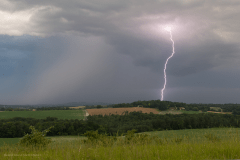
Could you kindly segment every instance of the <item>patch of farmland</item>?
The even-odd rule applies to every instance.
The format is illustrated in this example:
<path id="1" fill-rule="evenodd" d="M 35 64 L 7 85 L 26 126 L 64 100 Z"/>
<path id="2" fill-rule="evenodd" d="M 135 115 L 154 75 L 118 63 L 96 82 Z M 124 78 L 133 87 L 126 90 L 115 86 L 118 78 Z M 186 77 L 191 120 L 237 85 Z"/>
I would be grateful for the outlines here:
<path id="1" fill-rule="evenodd" d="M 71 109 L 83 109 L 87 106 L 78 106 L 76 107 L 68 107 Z"/>
<path id="2" fill-rule="evenodd" d="M 142 113 L 150 113 L 152 112 L 153 114 L 157 114 L 160 112 L 156 110 L 158 109 L 150 108 L 145 108 L 137 107 L 133 107 L 131 108 L 115 108 L 99 109 L 86 109 L 86 110 L 89 114 L 90 115 L 105 115 L 114 114 L 121 115 L 125 112 L 127 111 L 130 112 L 137 112 L 142 111 Z"/>
<path id="3" fill-rule="evenodd" d="M 39 119 L 43 119 L 47 117 L 55 117 L 59 119 L 84 119 L 85 110 L 46 110 L 44 111 L 8 111 L 0 112 L 0 119 L 6 118 L 5 119 L 17 117 L 34 118 Z"/>

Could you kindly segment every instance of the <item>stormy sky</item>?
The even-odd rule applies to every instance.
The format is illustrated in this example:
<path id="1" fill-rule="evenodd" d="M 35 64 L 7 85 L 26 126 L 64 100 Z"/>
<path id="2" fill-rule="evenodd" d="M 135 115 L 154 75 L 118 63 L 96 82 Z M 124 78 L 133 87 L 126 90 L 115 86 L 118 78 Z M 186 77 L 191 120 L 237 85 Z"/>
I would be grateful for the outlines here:
<path id="1" fill-rule="evenodd" d="M 156 100 L 161 98 L 161 90 L 164 84 L 163 70 L 165 61 L 172 54 L 172 43 L 168 32 L 164 28 L 170 25 L 175 45 L 175 55 L 169 60 L 166 72 L 168 81 L 164 93 L 164 100 L 189 103 L 240 103 L 240 22 L 239 18 L 240 12 L 240 0 L 207 0 L 111 0 L 43 0 L 39 1 L 25 0 L 20 1 L 14 0 L 0 0 L 0 104 L 53 104 L 71 102 L 93 102 L 126 103 L 141 100 Z"/>

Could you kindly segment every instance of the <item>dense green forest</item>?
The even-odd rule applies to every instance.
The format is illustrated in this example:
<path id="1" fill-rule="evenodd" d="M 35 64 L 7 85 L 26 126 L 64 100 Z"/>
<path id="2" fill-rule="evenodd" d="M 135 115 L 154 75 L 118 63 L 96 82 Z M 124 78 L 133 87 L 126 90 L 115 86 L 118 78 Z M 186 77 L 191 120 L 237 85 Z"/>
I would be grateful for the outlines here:
<path id="1" fill-rule="evenodd" d="M 44 119 L 40 119 L 28 118 L 17 117 L 10 119 L 0 119 L 0 137 L 5 138 L 22 137 L 26 133 L 30 133 L 29 126 L 34 126 L 37 130 L 42 131 L 52 126 L 54 127 L 48 132 L 47 136 L 66 135 L 83 135 L 86 131 L 97 130 L 102 134 L 113 135 L 119 134 L 120 135 L 125 133 L 129 130 L 136 129 L 138 132 L 153 131 L 170 130 L 206 128 L 221 127 L 240 127 L 240 116 L 232 115 L 217 114 L 207 113 L 193 114 L 195 115 L 187 114 L 174 115 L 168 114 L 164 115 L 152 114 L 146 114 L 138 112 L 134 112 L 128 113 L 126 111 L 125 115 L 118 115 L 100 116 L 102 115 L 94 116 L 89 116 L 87 121 L 80 120 L 74 119 L 76 120 L 60 120 L 56 118 L 52 117 L 48 117 Z"/>

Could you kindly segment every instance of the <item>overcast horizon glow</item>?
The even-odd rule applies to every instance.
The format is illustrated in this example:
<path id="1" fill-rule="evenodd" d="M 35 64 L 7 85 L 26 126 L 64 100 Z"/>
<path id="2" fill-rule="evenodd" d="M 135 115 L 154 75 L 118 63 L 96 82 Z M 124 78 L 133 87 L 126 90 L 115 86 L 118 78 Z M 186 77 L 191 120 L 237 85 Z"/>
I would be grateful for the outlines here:
<path id="1" fill-rule="evenodd" d="M 164 94 L 164 100 L 189 103 L 240 103 L 240 62 L 240 49 L 239 45 L 240 25 L 238 16 L 240 12 L 240 1 L 236 0 L 220 1 L 204 1 L 200 0 L 190 1 L 180 1 L 176 0 L 168 1 L 163 0 L 155 1 L 140 1 L 132 0 L 128 1 L 104 0 L 82 1 L 66 0 L 58 1 L 48 0 L 34 1 L 0 0 L 0 104 L 54 104 L 72 102 L 92 102 L 125 103 L 141 100 L 154 100 L 159 99 L 161 89 L 164 84 L 164 64 L 172 51 L 172 47 L 169 42 L 169 36 L 163 28 L 173 32 L 176 54 L 171 59 L 171 63 L 167 67 L 168 84 Z"/>

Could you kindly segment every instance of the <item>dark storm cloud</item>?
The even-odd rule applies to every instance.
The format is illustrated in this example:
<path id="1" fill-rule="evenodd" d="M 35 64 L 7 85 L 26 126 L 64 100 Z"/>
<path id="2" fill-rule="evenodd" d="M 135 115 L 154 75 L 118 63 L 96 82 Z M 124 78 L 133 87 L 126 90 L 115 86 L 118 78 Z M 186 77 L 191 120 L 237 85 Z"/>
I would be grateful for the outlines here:
<path id="1" fill-rule="evenodd" d="M 207 70 L 218 67 L 227 63 L 231 63 L 233 62 L 235 58 L 239 59 L 239 56 L 236 54 L 239 53 L 239 47 L 235 44 L 226 44 L 220 41 L 215 40 L 214 42 L 207 42 L 200 44 L 194 48 L 193 48 L 189 45 L 186 44 L 182 46 L 179 46 L 182 44 L 176 45 L 176 48 L 177 52 L 175 56 L 170 63 L 169 68 L 169 74 L 177 76 L 185 76 L 190 74 L 194 74 Z M 188 53 L 187 55 L 185 54 Z"/>
<path id="2" fill-rule="evenodd" d="M 29 91 L 20 98 L 22 103 L 27 101 L 30 103 L 80 101 L 78 100 L 89 101 L 130 101 L 142 99 L 158 99 L 160 90 L 163 84 L 163 69 L 165 61 L 172 51 L 169 33 L 165 32 L 161 27 L 165 25 L 172 25 L 176 52 L 173 58 L 169 62 L 167 72 L 169 77 L 168 90 L 165 95 L 171 100 L 188 101 L 188 96 L 206 94 L 205 90 L 198 87 L 210 87 L 209 95 L 218 92 L 217 87 L 226 87 L 229 92 L 238 84 L 239 76 L 233 79 L 230 86 L 226 84 L 227 78 L 220 79 L 222 73 L 226 77 L 231 76 L 225 71 L 221 73 L 222 67 L 226 70 L 240 67 L 238 62 L 240 58 L 239 54 L 240 50 L 238 37 L 240 36 L 238 15 L 240 14 L 240 4 L 238 0 L 220 1 L 216 0 L 208 1 L 197 0 L 193 1 L 185 0 L 152 0 L 148 1 L 140 0 L 119 1 L 115 0 L 97 0 L 91 1 L 83 0 L 79 1 L 71 0 L 56 0 L 48 1 L 44 0 L 38 1 L 25 0 L 21 2 L 17 1 L 8 1 L 2 10 L 14 13 L 21 11 L 27 11 L 31 15 L 28 22 L 27 29 L 19 29 L 18 33 L 43 36 L 40 46 L 35 42 L 22 43 L 18 41 L 19 46 L 10 44 L 0 44 L 8 49 L 12 48 L 29 51 L 36 55 L 36 75 L 30 79 L 34 85 Z M 181 98 L 176 98 L 180 91 L 185 91 Z M 205 80 L 210 75 L 214 75 L 210 81 Z M 192 97 L 193 102 L 198 99 Z M 235 95 L 240 93 L 234 90 Z M 216 95 L 213 100 L 217 101 Z M 235 69 L 234 74 L 239 71 Z M 195 91 L 190 91 L 193 87 Z"/>

